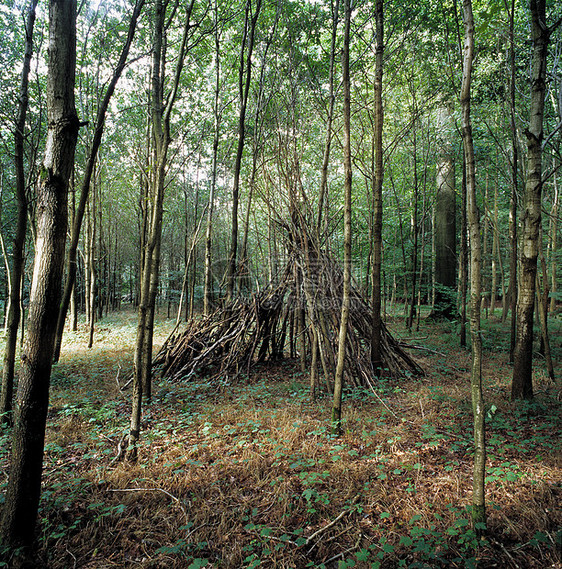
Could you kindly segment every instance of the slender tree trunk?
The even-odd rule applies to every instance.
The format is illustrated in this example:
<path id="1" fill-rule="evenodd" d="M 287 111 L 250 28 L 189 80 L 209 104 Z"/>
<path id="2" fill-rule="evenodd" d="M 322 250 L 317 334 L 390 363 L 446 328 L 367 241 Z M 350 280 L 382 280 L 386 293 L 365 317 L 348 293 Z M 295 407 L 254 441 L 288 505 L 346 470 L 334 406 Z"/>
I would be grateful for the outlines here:
<path id="1" fill-rule="evenodd" d="M 543 349 L 542 354 L 544 357 L 547 370 L 550 379 L 554 382 L 555 376 L 548 327 L 548 308 L 549 286 L 547 263 L 542 249 L 543 233 L 541 226 L 540 233 L 540 241 L 539 256 L 541 265 L 543 286 L 541 291 L 539 275 L 537 273 L 537 296 L 539 312 L 539 319 L 541 331 L 541 336 Z"/>
<path id="2" fill-rule="evenodd" d="M 234 177 L 232 195 L 232 216 L 230 248 L 227 271 L 227 299 L 234 298 L 235 288 L 235 280 L 237 272 L 238 226 L 239 191 L 242 160 L 245 141 L 246 125 L 246 111 L 251 82 L 252 56 L 254 45 L 256 27 L 261 7 L 261 0 L 257 0 L 253 14 L 251 13 L 252 1 L 248 0 L 246 7 L 246 14 L 244 28 L 244 37 L 241 48 L 240 55 L 239 82 L 240 111 L 239 116 L 237 149 L 234 170 Z M 246 40 L 248 45 L 246 54 L 245 52 Z"/>
<path id="3" fill-rule="evenodd" d="M 86 301 L 88 308 L 89 319 L 88 324 L 89 337 L 88 342 L 88 348 L 92 348 L 95 328 L 95 323 L 97 318 L 96 303 L 97 274 L 96 267 L 96 249 L 97 227 L 96 212 L 97 206 L 97 184 L 99 184 L 99 168 L 96 173 L 98 178 L 94 180 L 94 190 L 91 196 L 88 224 L 88 233 L 86 278 L 88 281 L 88 297 Z"/>
<path id="4" fill-rule="evenodd" d="M 531 90 L 529 127 L 526 132 L 527 138 L 527 177 L 524 195 L 522 241 L 520 256 L 521 275 L 520 273 L 517 307 L 517 328 L 511 396 L 512 400 L 521 399 L 531 399 L 533 395 L 532 371 L 533 327 L 537 264 L 539 249 L 539 230 L 541 223 L 542 163 L 543 118 L 546 83 L 546 66 L 550 31 L 546 26 L 546 0 L 531 0 L 532 33 L 533 47 L 531 70 Z"/>
<path id="5" fill-rule="evenodd" d="M 411 330 L 415 316 L 417 278 L 418 250 L 419 249 L 418 242 L 419 231 L 418 220 L 418 211 L 419 193 L 418 182 L 417 159 L 417 148 L 416 127 L 414 123 L 413 130 L 413 138 L 414 146 L 413 150 L 414 170 L 414 192 L 412 214 L 412 221 L 411 223 L 413 235 L 412 254 L 412 275 L 411 294 L 410 309 L 407 321 L 407 329 Z"/>
<path id="6" fill-rule="evenodd" d="M 371 282 L 372 286 L 371 298 L 372 312 L 372 333 L 370 351 L 370 356 L 374 374 L 377 376 L 381 373 L 382 359 L 381 332 L 382 334 L 381 299 L 382 290 L 381 286 L 382 254 L 382 198 L 383 176 L 383 116 L 382 93 L 384 42 L 383 0 L 375 0 L 376 52 L 374 90 L 374 164 L 375 168 L 373 190 L 373 253 Z"/>
<path id="7" fill-rule="evenodd" d="M 486 180 L 484 196 L 483 216 L 482 223 L 483 227 L 482 232 L 482 283 L 483 293 L 480 300 L 481 306 L 481 311 L 485 313 L 487 319 L 489 303 L 487 301 L 489 280 L 489 276 L 487 270 L 488 261 L 490 257 L 488 254 L 488 231 L 490 226 L 488 202 L 489 200 L 489 173 L 486 168 Z"/>
<path id="8" fill-rule="evenodd" d="M 205 251 L 204 302 L 203 311 L 204 315 L 210 314 L 213 299 L 212 280 L 213 276 L 212 271 L 212 242 L 214 209 L 217 175 L 218 150 L 220 133 L 221 115 L 219 106 L 220 102 L 220 79 L 221 75 L 220 58 L 220 33 L 218 21 L 218 11 L 217 0 L 214 0 L 214 16 L 215 34 L 214 38 L 215 48 L 215 79 L 213 112 L 214 118 L 213 151 L 212 149 L 212 166 L 210 186 L 207 216 L 207 221 L 205 239 Z"/>
<path id="9" fill-rule="evenodd" d="M 516 86 L 515 47 L 514 32 L 515 0 L 512 0 L 509 15 L 509 49 L 510 71 L 510 116 L 512 157 L 511 164 L 511 187 L 509 217 L 510 265 L 509 270 L 508 301 L 506 305 L 511 310 L 510 325 L 510 339 L 509 362 L 513 363 L 516 337 L 516 330 L 517 278 L 517 269 L 518 247 L 517 224 L 518 182 L 518 148 L 516 118 Z M 501 320 L 505 321 L 508 310 L 504 310 Z"/>
<path id="10" fill-rule="evenodd" d="M 500 253 L 499 248 L 499 237 L 498 214 L 498 184 L 496 183 L 494 187 L 494 208 L 493 221 L 491 226 L 492 232 L 491 264 L 490 305 L 490 317 L 494 317 L 496 301 L 497 299 L 497 281 L 498 261 Z"/>
<path id="11" fill-rule="evenodd" d="M 466 301 L 467 297 L 468 269 L 467 217 L 467 191 L 466 168 L 466 162 L 463 158 L 463 168 L 461 206 L 461 237 L 460 244 L 461 250 L 459 264 L 459 278 L 460 284 L 459 288 L 460 324 L 460 346 L 465 348 L 467 344 L 466 335 L 467 309 Z"/>
<path id="12" fill-rule="evenodd" d="M 322 165 L 318 207 L 318 213 L 316 227 L 318 236 L 322 230 L 323 216 L 325 205 L 327 189 L 328 170 L 330 157 L 332 134 L 332 127 L 335 101 L 334 82 L 334 75 L 337 31 L 339 12 L 339 0 L 335 0 L 335 5 L 333 1 L 331 2 L 332 14 L 332 28 L 329 75 L 329 97 L 328 114 L 326 128 L 326 138 Z"/>
<path id="13" fill-rule="evenodd" d="M 342 65 L 344 102 L 343 107 L 343 118 L 344 122 L 343 131 L 344 193 L 344 254 L 343 293 L 338 343 L 337 361 L 334 379 L 334 389 L 332 415 L 332 434 L 341 435 L 342 395 L 346 350 L 346 341 L 350 307 L 351 277 L 351 251 L 352 229 L 351 225 L 352 207 L 351 197 L 352 191 L 351 133 L 350 88 L 349 53 L 350 44 L 351 0 L 344 0 L 345 21 Z"/>
<path id="14" fill-rule="evenodd" d="M 186 53 L 186 46 L 191 26 L 190 21 L 194 0 L 186 8 L 183 33 L 169 94 L 164 98 L 165 59 L 164 28 L 166 10 L 162 0 L 156 0 L 154 15 L 151 91 L 151 118 L 155 149 L 153 186 L 151 191 L 149 228 L 141 274 L 140 300 L 138 312 L 137 335 L 134 363 L 133 394 L 127 455 L 128 460 L 133 461 L 137 460 L 137 445 L 140 435 L 143 399 L 151 400 L 151 385 L 152 347 L 156 298 L 158 290 L 163 208 L 168 149 L 171 141 L 170 130 L 171 114 L 176 101 Z"/>
<path id="15" fill-rule="evenodd" d="M 40 495 L 43 455 L 51 370 L 58 308 L 60 297 L 67 223 L 67 207 L 68 183 L 72 169 L 79 126 L 74 100 L 76 53 L 76 2 L 72 0 L 51 0 L 49 6 L 50 37 L 47 82 L 48 129 L 41 185 L 38 191 L 37 216 L 37 239 L 26 343 L 21 358 L 22 363 L 15 414 L 10 471 L 1 524 L 2 545 L 13 551 L 22 546 L 24 557 L 28 557 L 33 542 Z"/>
<path id="16" fill-rule="evenodd" d="M 551 282 L 551 288 L 550 311 L 553 312 L 556 310 L 556 298 L 558 290 L 557 285 L 557 253 L 558 239 L 557 241 L 559 202 L 559 193 L 556 174 L 555 173 L 553 178 L 554 184 L 554 199 L 551 212 L 550 225 L 550 232 Z"/>
<path id="17" fill-rule="evenodd" d="M 26 120 L 28 105 L 28 90 L 30 67 L 33 48 L 33 34 L 37 4 L 38 0 L 31 0 L 28 11 L 25 27 L 26 36 L 23 67 L 21 76 L 19 104 L 14 135 L 16 188 L 17 212 L 17 220 L 12 252 L 11 286 L 10 290 L 9 309 L 7 319 L 7 331 L 2 378 L 2 387 L 0 399 L 0 421 L 10 423 L 11 419 L 15 366 L 15 359 L 21 313 L 21 288 L 24 271 L 25 249 L 25 241 L 27 229 L 27 207 L 26 184 L 24 166 L 24 140 Z"/>
<path id="18" fill-rule="evenodd" d="M 471 81 L 474 46 L 474 26 L 471 0 L 463 0 L 465 33 L 463 76 L 461 94 L 463 147 L 466 167 L 467 197 L 470 236 L 471 294 L 471 311 L 470 316 L 472 349 L 471 390 L 474 425 L 474 443 L 475 453 L 473 475 L 472 518 L 476 533 L 481 534 L 486 524 L 485 489 L 486 450 L 485 441 L 485 410 L 482 383 L 482 341 L 480 323 L 481 269 L 482 264 L 480 234 L 480 226 L 476 196 L 475 164 L 471 120 Z"/>
<path id="19" fill-rule="evenodd" d="M 4 266 L 6 273 L 6 292 L 5 296 L 8 300 L 7 307 L 5 307 L 4 316 L 4 332 L 6 332 L 7 326 L 8 316 L 10 312 L 10 307 L 12 292 L 12 275 L 9 264 L 8 255 L 5 244 L 5 240 L 2 232 L 0 230 L 0 250 L 2 254 L 4 261 Z M 0 183 L 0 201 L 2 198 L 2 193 L 3 188 Z M 2 218 L 2 213 L 1 202 L 0 205 L 0 221 Z"/>

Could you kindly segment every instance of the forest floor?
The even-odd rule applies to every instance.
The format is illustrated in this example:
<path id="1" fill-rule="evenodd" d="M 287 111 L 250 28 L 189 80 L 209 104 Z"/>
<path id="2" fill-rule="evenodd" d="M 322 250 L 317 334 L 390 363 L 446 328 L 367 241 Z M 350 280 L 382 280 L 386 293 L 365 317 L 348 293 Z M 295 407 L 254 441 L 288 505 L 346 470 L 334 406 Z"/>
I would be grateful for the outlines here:
<path id="1" fill-rule="evenodd" d="M 153 401 L 145 410 L 137 465 L 114 460 L 128 427 L 131 392 L 119 390 L 131 374 L 136 315 L 122 313 L 108 316 L 97 325 L 94 348 L 88 350 L 86 328 L 66 334 L 61 361 L 54 367 L 40 515 L 39 555 L 52 569 L 151 568 L 373 568 L 401 567 L 562 568 L 562 405 L 559 391 L 547 379 L 543 363 L 537 357 L 534 401 L 514 404 L 509 401 L 511 369 L 506 363 L 507 332 L 497 320 L 484 321 L 484 381 L 488 420 L 487 502 L 488 526 L 483 538 L 477 537 L 469 522 L 472 478 L 472 417 L 469 386 L 470 350 L 460 349 L 455 324 L 422 322 L 420 332 L 407 333 L 400 319 L 390 322 L 390 331 L 423 348 L 413 352 L 427 372 L 426 377 L 379 381 L 375 391 L 347 390 L 344 405 L 344 436 L 336 439 L 329 434 L 330 399 L 325 392 L 314 402 L 309 397 L 308 378 L 291 359 L 257 368 L 245 382 L 211 382 L 203 377 L 183 384 L 156 380 Z M 3 430 L 0 442 L 0 484 L 4 487 L 7 479 L 9 431 Z M 556 361 L 562 361 L 560 321 L 552 329 Z M 161 343 L 174 326 L 170 320 L 159 321 L 156 338 Z"/>

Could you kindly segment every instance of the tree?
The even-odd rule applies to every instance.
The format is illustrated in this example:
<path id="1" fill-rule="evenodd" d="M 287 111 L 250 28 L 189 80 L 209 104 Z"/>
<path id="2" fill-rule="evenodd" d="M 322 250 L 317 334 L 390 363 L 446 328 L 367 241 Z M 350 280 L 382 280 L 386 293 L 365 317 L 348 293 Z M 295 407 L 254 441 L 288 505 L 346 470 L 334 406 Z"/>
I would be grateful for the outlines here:
<path id="1" fill-rule="evenodd" d="M 234 169 L 234 177 L 232 193 L 232 205 L 230 249 L 227 270 L 227 298 L 233 298 L 235 291 L 235 279 L 237 272 L 238 224 L 239 193 L 241 168 L 246 134 L 246 111 L 251 82 L 252 60 L 257 22 L 260 14 L 261 0 L 256 0 L 256 4 L 252 11 L 252 0 L 247 0 L 245 10 L 245 17 L 242 43 L 240 48 L 239 83 L 238 87 L 240 107 L 238 125 L 238 131 L 237 148 Z"/>
<path id="2" fill-rule="evenodd" d="M 343 94 L 344 98 L 343 115 L 344 126 L 343 131 L 343 156 L 345 177 L 344 182 L 344 257 L 342 306 L 338 339 L 338 348 L 334 384 L 332 419 L 332 432 L 341 436 L 341 414 L 342 394 L 345 360 L 347 330 L 350 310 L 351 294 L 351 233 L 352 205 L 351 201 L 352 187 L 351 138 L 350 80 L 349 59 L 351 10 L 351 0 L 344 0 L 344 35 L 342 65 Z"/>
<path id="3" fill-rule="evenodd" d="M 518 192 L 518 184 L 519 176 L 518 172 L 519 152 L 516 122 L 516 70 L 514 34 L 515 0 L 511 0 L 511 4 L 509 12 L 509 51 L 510 77 L 509 81 L 510 101 L 511 159 L 511 184 L 509 218 L 510 263 L 509 278 L 506 307 L 502 316 L 504 322 L 507 315 L 507 307 L 511 308 L 510 331 L 511 329 L 510 340 L 509 361 L 513 362 L 516 338 L 517 270 L 517 251 L 518 247 L 517 222 Z"/>
<path id="4" fill-rule="evenodd" d="M 474 439 L 475 453 L 473 475 L 472 518 L 477 533 L 481 532 L 486 521 L 485 500 L 485 472 L 486 458 L 485 435 L 485 411 L 482 386 L 482 341 L 480 325 L 480 312 L 482 252 L 480 232 L 480 224 L 476 199 L 475 158 L 474 153 L 471 114 L 471 87 L 474 50 L 474 24 L 471 0 L 463 0 L 463 13 L 465 32 L 463 76 L 460 99 L 462 111 L 462 132 L 466 177 L 468 218 L 470 237 L 470 297 L 471 301 L 470 322 L 472 354 L 471 377 L 471 391 L 474 425 Z"/>
<path id="5" fill-rule="evenodd" d="M 27 219 L 28 211 L 26 189 L 26 178 L 24 166 L 24 144 L 26 119 L 29 102 L 29 77 L 31 60 L 33 48 L 33 34 L 36 12 L 37 0 L 31 0 L 28 10 L 25 27 L 26 38 L 25 42 L 24 61 L 21 76 L 20 93 L 14 138 L 14 154 L 16 181 L 17 219 L 12 254 L 12 262 L 11 281 L 7 327 L 6 345 L 2 375 L 2 389 L 0 403 L 0 415 L 3 421 L 10 422 L 11 418 L 17 337 L 21 317 L 20 298 L 25 256 L 24 252 L 27 227 Z"/>
<path id="6" fill-rule="evenodd" d="M 37 234 L 33 278 L 26 341 L 21 358 L 21 370 L 18 388 L 9 477 L 1 525 L 2 544 L 12 550 L 19 547 L 24 549 L 24 557 L 28 557 L 33 540 L 40 494 L 43 452 L 57 314 L 60 297 L 67 224 L 67 205 L 68 185 L 73 165 L 78 132 L 80 126 L 75 107 L 74 92 L 76 57 L 76 0 L 50 0 L 49 7 L 50 35 L 47 86 L 48 131 L 37 206 Z"/>
<path id="7" fill-rule="evenodd" d="M 553 29 L 546 26 L 546 0 L 530 0 L 531 17 L 532 53 L 531 76 L 530 111 L 529 125 L 525 133 L 527 140 L 527 175 L 523 199 L 523 222 L 520 255 L 520 268 L 517 307 L 517 326 L 511 399 L 531 399 L 533 395 L 532 372 L 533 328 L 537 267 L 540 243 L 542 176 L 542 154 L 544 106 L 546 85 L 546 70 L 549 39 Z"/>
<path id="8" fill-rule="evenodd" d="M 437 189 L 434 212 L 435 220 L 435 304 L 432 316 L 439 318 L 452 318 L 455 306 L 454 293 L 456 289 L 456 272 L 457 268 L 456 251 L 456 214 L 455 171 L 454 156 L 448 132 L 451 121 L 450 111 L 444 107 L 439 112 L 438 122 L 443 130 L 439 160 L 437 166 L 436 183 Z"/>
<path id="9" fill-rule="evenodd" d="M 204 270 L 204 304 L 203 313 L 207 316 L 210 312 L 213 299 L 212 284 L 212 246 L 214 205 L 217 180 L 217 167 L 221 117 L 220 100 L 221 63 L 220 54 L 220 35 L 221 29 L 219 25 L 219 18 L 217 0 L 214 0 L 214 65 L 215 77 L 213 107 L 213 134 L 212 157 L 211 176 L 209 198 L 207 209 L 207 221 L 205 237 Z"/>
<path id="10" fill-rule="evenodd" d="M 372 328 L 371 351 L 371 361 L 375 375 L 380 373 L 382 359 L 381 348 L 381 279 L 382 257 L 382 231 L 383 197 L 382 193 L 383 185 L 383 146 L 382 141 L 383 125 L 382 87 L 384 44 L 383 7 L 382 0 L 377 0 L 375 7 L 376 45 L 375 79 L 374 84 L 374 155 L 373 210 L 373 223 L 372 284 L 371 302 L 372 306 Z"/>
<path id="11" fill-rule="evenodd" d="M 130 425 L 127 459 L 134 461 L 137 457 L 137 444 L 140 434 L 143 397 L 150 401 L 151 391 L 152 346 L 156 297 L 158 290 L 162 228 L 163 207 L 168 161 L 168 153 L 171 141 L 170 123 L 173 109 L 177 99 L 180 81 L 187 50 L 187 44 L 192 26 L 191 17 L 194 4 L 192 0 L 186 8 L 179 50 L 169 92 L 165 96 L 166 52 L 166 4 L 161 0 L 157 0 L 154 9 L 154 17 L 150 112 L 154 146 L 153 169 L 149 200 L 150 211 L 148 221 L 147 238 L 142 257 L 140 292 L 140 299 L 138 312 L 137 337 L 134 360 L 133 398 Z"/>
<path id="12" fill-rule="evenodd" d="M 127 36 L 121 52 L 119 60 L 114 70 L 97 113 L 93 137 L 82 181 L 80 198 L 78 207 L 73 216 L 69 247 L 67 255 L 67 276 L 57 322 L 57 333 L 55 345 L 54 362 L 59 360 L 65 322 L 76 278 L 77 264 L 77 253 L 83 219 L 88 201 L 91 181 L 103 136 L 107 111 L 118 82 L 124 70 L 135 33 L 138 19 L 144 5 L 145 0 L 137 0 L 130 19 Z"/>

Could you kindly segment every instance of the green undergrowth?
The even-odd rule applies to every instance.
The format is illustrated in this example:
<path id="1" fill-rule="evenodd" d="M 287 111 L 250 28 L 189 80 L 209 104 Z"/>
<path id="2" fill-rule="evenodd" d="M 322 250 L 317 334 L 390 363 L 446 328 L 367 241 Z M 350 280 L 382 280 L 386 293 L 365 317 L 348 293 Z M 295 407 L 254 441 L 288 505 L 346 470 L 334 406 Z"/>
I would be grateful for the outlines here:
<path id="1" fill-rule="evenodd" d="M 473 451 L 468 379 L 469 354 L 461 350 L 417 355 L 428 372 L 426 377 L 379 381 L 374 390 L 359 388 L 344 390 L 343 437 L 330 435 L 330 397 L 322 390 L 315 401 L 310 398 L 307 379 L 290 360 L 254 369 L 251 376 L 236 380 L 198 378 L 190 382 L 155 381 L 152 403 L 145 405 L 138 463 L 132 465 L 115 459 L 126 440 L 131 392 L 118 389 L 129 380 L 133 326 L 112 322 L 91 351 L 84 346 L 84 330 L 67 339 L 66 351 L 53 373 L 39 530 L 40 556 L 54 569 L 71 567 L 222 568 L 313 568 L 554 567 L 561 562 L 562 480 L 560 403 L 554 391 L 544 384 L 534 402 L 515 405 L 508 401 L 509 368 L 495 360 L 485 372 L 488 433 L 487 494 L 489 527 L 471 527 L 470 505 Z M 1 485 L 6 486 L 9 434 L 5 428 L 0 435 Z M 430 331 L 429 327 L 419 332 L 418 345 Z M 169 328 L 162 323 L 159 338 L 164 339 Z"/>

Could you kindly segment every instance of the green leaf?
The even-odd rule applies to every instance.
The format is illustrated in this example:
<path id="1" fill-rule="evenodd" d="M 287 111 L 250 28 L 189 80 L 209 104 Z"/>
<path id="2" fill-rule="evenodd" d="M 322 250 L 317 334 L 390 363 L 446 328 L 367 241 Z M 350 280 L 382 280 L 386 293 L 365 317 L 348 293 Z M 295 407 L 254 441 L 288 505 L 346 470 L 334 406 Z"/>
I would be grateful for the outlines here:
<path id="1" fill-rule="evenodd" d="M 188 569 L 201 569 L 207 566 L 208 562 L 209 562 L 208 559 L 198 558 L 197 558 L 193 560 L 193 561 L 188 567 Z"/>

